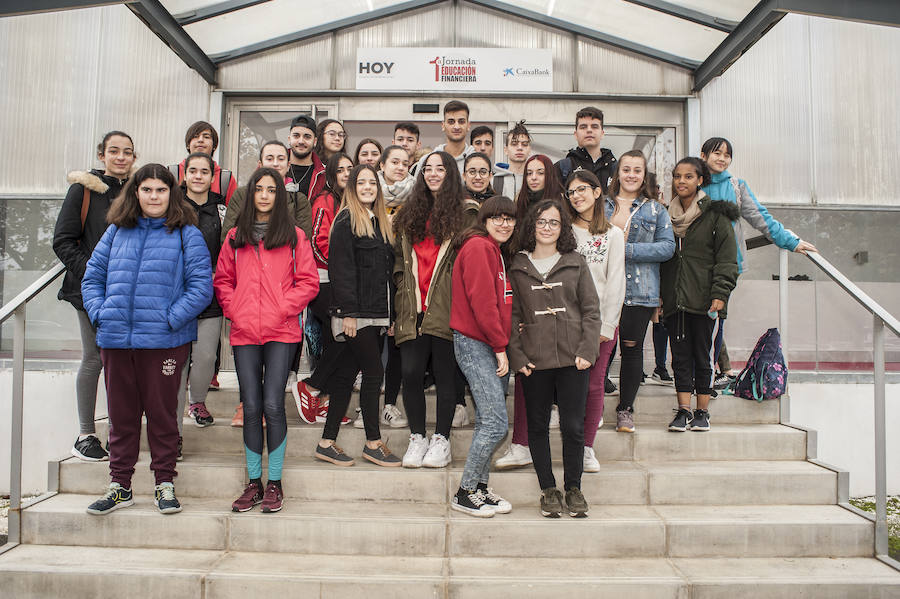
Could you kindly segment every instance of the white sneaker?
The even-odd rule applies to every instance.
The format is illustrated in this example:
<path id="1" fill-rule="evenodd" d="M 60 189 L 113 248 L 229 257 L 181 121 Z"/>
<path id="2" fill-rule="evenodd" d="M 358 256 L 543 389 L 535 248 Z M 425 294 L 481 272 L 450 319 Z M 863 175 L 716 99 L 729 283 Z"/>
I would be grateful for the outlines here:
<path id="1" fill-rule="evenodd" d="M 554 404 L 551 409 L 549 424 L 549 429 L 558 429 L 560 425 L 559 424 L 559 414 L 558 407 Z"/>
<path id="2" fill-rule="evenodd" d="M 423 459 L 428 449 L 428 441 L 420 434 L 411 434 L 407 450 L 402 460 L 402 466 L 406 468 L 420 468 L 423 464 Z"/>
<path id="3" fill-rule="evenodd" d="M 402 428 L 408 426 L 408 420 L 403 417 L 399 409 L 396 405 L 386 403 L 382 410 L 381 417 L 381 424 L 394 428 Z"/>
<path id="4" fill-rule="evenodd" d="M 592 447 L 584 447 L 583 464 L 583 472 L 594 473 L 601 471 L 599 462 L 596 458 L 594 450 Z"/>
<path id="5" fill-rule="evenodd" d="M 604 423 L 604 420 L 602 416 L 598 423 L 598 427 L 597 425 L 598 430 L 601 429 Z"/>
<path id="6" fill-rule="evenodd" d="M 354 428 L 360 429 L 364 429 L 364 423 L 360 408 L 356 408 L 356 414 L 357 416 L 353 424 Z"/>
<path id="7" fill-rule="evenodd" d="M 458 428 L 466 426 L 470 423 L 469 417 L 465 406 L 460 404 L 455 405 L 455 410 L 452 422 L 452 428 Z"/>
<path id="8" fill-rule="evenodd" d="M 298 381 L 298 374 L 294 371 L 290 371 L 286 384 L 285 390 L 286 392 L 296 388 L 296 385 Z"/>
<path id="9" fill-rule="evenodd" d="M 512 469 L 525 466 L 532 464 L 532 458 L 528 446 L 511 443 L 506 453 L 495 462 L 496 469 L 501 470 Z"/>
<path id="10" fill-rule="evenodd" d="M 441 468 L 447 466 L 451 460 L 451 455 L 450 442 L 442 435 L 438 434 L 434 434 L 431 438 L 427 451 L 422 462 L 422 466 L 433 468 Z"/>

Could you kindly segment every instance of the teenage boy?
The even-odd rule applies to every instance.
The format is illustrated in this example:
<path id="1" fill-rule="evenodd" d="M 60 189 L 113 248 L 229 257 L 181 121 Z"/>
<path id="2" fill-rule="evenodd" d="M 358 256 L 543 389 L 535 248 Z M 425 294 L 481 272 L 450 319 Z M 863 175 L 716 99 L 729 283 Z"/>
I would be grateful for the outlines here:
<path id="1" fill-rule="evenodd" d="M 421 157 L 419 154 L 422 148 L 420 140 L 420 129 L 416 124 L 409 122 L 402 122 L 395 125 L 392 143 L 401 147 L 407 152 L 410 162 L 418 161 Z"/>
<path id="2" fill-rule="evenodd" d="M 316 122 L 312 117 L 305 115 L 299 115 L 292 120 L 289 137 L 289 143 L 291 151 L 289 166 L 290 177 L 298 186 L 299 191 L 303 192 L 309 200 L 314 200 L 325 186 L 325 167 L 313 150 L 316 143 Z"/>
<path id="3" fill-rule="evenodd" d="M 188 128 L 185 135 L 185 144 L 188 155 L 198 152 L 204 153 L 212 157 L 217 148 L 219 139 L 217 131 L 210 123 L 203 121 L 197 121 Z M 214 161 L 214 172 L 210 191 L 224 196 L 227 205 L 237 188 L 237 182 L 230 170 L 223 169 Z M 169 169 L 179 182 L 184 181 L 185 160 L 176 165 L 169 165 Z"/>
<path id="4" fill-rule="evenodd" d="M 580 167 L 593 173 L 598 177 L 604 194 L 608 194 L 608 185 L 617 168 L 617 162 L 611 150 L 599 146 L 604 135 L 604 117 L 602 111 L 590 105 L 577 112 L 575 120 L 575 128 L 574 135 L 578 146 L 570 150 L 565 158 L 556 163 L 563 182 L 576 168 Z"/>
<path id="5" fill-rule="evenodd" d="M 470 128 L 469 113 L 469 107 L 462 101 L 453 100 L 444 105 L 441 129 L 445 136 L 446 142 L 435 147 L 433 151 L 446 151 L 456 160 L 460 178 L 462 177 L 465 158 L 476 149 L 466 143 L 466 138 Z M 415 173 L 422 167 L 427 156 L 423 156 L 416 166 Z"/>
<path id="6" fill-rule="evenodd" d="M 493 181 L 493 188 L 498 195 L 503 195 L 515 199 L 518 195 L 524 181 L 524 168 L 526 160 L 531 154 L 531 137 L 523 121 L 519 121 L 506 135 L 506 143 L 504 147 L 504 153 L 509 163 L 496 163 L 495 168 L 495 173 Z"/>
<path id="7" fill-rule="evenodd" d="M 475 148 L 475 151 L 486 154 L 493 162 L 494 140 L 494 135 L 493 131 L 490 127 L 482 125 L 472 129 L 470 136 L 470 145 Z"/>

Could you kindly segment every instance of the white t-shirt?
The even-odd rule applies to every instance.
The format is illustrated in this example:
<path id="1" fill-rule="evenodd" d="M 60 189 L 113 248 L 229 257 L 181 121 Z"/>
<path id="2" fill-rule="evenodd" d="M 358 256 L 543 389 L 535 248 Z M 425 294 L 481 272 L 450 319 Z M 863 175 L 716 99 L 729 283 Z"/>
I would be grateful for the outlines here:
<path id="1" fill-rule="evenodd" d="M 602 320 L 601 335 L 611 339 L 618 325 L 625 296 L 624 237 L 622 230 L 612 225 L 606 233 L 593 235 L 586 229 L 573 225 L 573 230 L 577 243 L 576 251 L 584 257 L 591 272 L 599 299 Z"/>
<path id="2" fill-rule="evenodd" d="M 536 269 L 543 279 L 546 279 L 546 276 L 559 260 L 561 256 L 558 251 L 545 258 L 538 259 L 534 258 L 533 253 L 527 253 L 528 257 Z"/>

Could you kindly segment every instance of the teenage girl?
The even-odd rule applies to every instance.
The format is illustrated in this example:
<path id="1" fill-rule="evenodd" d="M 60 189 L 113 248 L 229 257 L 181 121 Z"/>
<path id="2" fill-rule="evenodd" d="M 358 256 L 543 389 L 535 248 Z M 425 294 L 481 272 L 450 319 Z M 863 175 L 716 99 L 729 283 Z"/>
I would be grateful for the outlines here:
<path id="1" fill-rule="evenodd" d="M 109 458 L 96 434 L 94 423 L 98 381 L 102 366 L 99 347 L 96 342 L 96 332 L 84 309 L 81 293 L 81 282 L 90 256 L 107 227 L 106 217 L 110 206 L 124 186 L 136 158 L 133 141 L 129 135 L 120 131 L 109 131 L 97 146 L 97 157 L 103 164 L 103 168 L 89 171 L 74 171 L 67 176 L 70 186 L 60 211 L 54 231 L 53 250 L 66 268 L 66 273 L 57 298 L 70 302 L 76 310 L 82 345 L 82 357 L 76 380 L 76 400 L 79 425 L 79 434 L 71 450 L 72 455 L 86 461 L 102 461 Z"/>
<path id="2" fill-rule="evenodd" d="M 485 154 L 480 152 L 473 152 L 464 159 L 463 176 L 466 197 L 476 201 L 480 204 L 490 197 L 495 195 L 491 187 L 492 169 L 491 159 Z"/>
<path id="3" fill-rule="evenodd" d="M 515 204 L 506 197 L 495 196 L 485 200 L 478 213 L 478 224 L 463 233 L 455 244 L 459 251 L 453 267 L 451 325 L 456 359 L 471 389 L 477 415 L 474 434 L 458 490 L 451 500 L 451 508 L 474 516 L 487 517 L 511 511 L 512 505 L 487 487 L 491 457 L 508 430 L 506 403 L 509 370 L 506 349 L 510 333 L 512 294 L 507 277 L 502 247 L 511 239 L 515 225 Z"/>
<path id="4" fill-rule="evenodd" d="M 688 428 L 697 431 L 709 431 L 708 407 L 713 384 L 714 363 L 713 342 L 720 324 L 725 319 L 727 302 L 738 276 L 737 249 L 732 222 L 740 217 L 736 204 L 720 200 L 712 200 L 700 189 L 710 178 L 705 162 L 690 156 L 679 161 L 673 172 L 673 198 L 669 210 L 676 240 L 676 254 L 661 266 L 661 289 L 665 324 L 670 336 L 678 411 L 669 427 L 670 431 L 684 432 Z M 697 393 L 697 409 L 691 414 L 691 393 Z"/>
<path id="5" fill-rule="evenodd" d="M 182 435 L 183 422 L 182 418 L 187 392 L 185 387 L 190 377 L 190 397 L 189 414 L 199 428 L 213 425 L 214 420 L 207 409 L 205 403 L 209 388 L 208 382 L 214 375 L 216 357 L 223 320 L 221 308 L 214 296 L 212 300 L 199 315 L 197 339 L 191 345 L 188 367 L 182 370 L 182 379 L 178 394 L 179 435 Z M 213 265 L 216 264 L 221 246 L 219 242 L 221 234 L 221 216 L 225 210 L 224 197 L 210 190 L 214 168 L 213 160 L 208 154 L 196 153 L 188 156 L 185 162 L 183 190 L 187 204 L 197 216 L 199 229 L 203 235 Z"/>
<path id="6" fill-rule="evenodd" d="M 455 381 L 456 365 L 449 322 L 450 317 L 451 277 L 454 254 L 451 245 L 453 238 L 465 228 L 463 189 L 455 159 L 445 151 L 430 153 L 424 160 L 411 195 L 394 217 L 394 228 L 396 237 L 394 277 L 397 284 L 395 338 L 401 352 L 403 399 L 411 433 L 408 447 L 403 459 L 403 467 L 445 467 L 451 458 L 449 437 L 455 406 Z M 430 440 L 426 440 L 424 378 L 430 359 L 437 392 L 437 420 L 435 433 Z"/>
<path id="7" fill-rule="evenodd" d="M 383 147 L 378 141 L 372 138 L 364 138 L 358 143 L 355 153 L 355 164 L 365 164 L 373 166 L 377 168 L 380 158 L 383 152 Z"/>
<path id="8" fill-rule="evenodd" d="M 589 369 L 597 356 L 601 331 L 601 318 L 597 293 L 588 265 L 578 252 L 568 213 L 556 200 L 543 200 L 530 212 L 523 226 L 523 246 L 513 259 L 510 269 L 513 302 L 509 356 L 510 367 L 521 373 L 527 413 L 529 447 L 541 490 L 541 514 L 547 517 L 559 517 L 565 507 L 574 518 L 587 516 L 588 506 L 580 489 L 583 465 L 585 405 L 589 382 Z M 565 502 L 558 488 L 552 471 L 549 436 L 549 419 L 554 397 L 558 400 L 563 451 Z"/>
<path id="9" fill-rule="evenodd" d="M 181 376 L 192 342 L 197 336 L 197 316 L 212 300 L 212 278 L 209 254 L 200 231 L 196 227 L 196 216 L 184 201 L 173 174 L 162 164 L 148 164 L 137 171 L 107 212 L 109 226 L 88 261 L 82 284 L 83 305 L 96 332 L 105 374 L 110 428 L 109 437 L 111 482 L 107 494 L 87 507 L 88 514 L 103 515 L 133 503 L 131 482 L 140 447 L 142 417 L 146 416 L 146 430 L 156 484 L 154 502 L 163 515 L 182 511 L 173 485 L 179 436 L 176 409 Z"/>
<path id="10" fill-rule="evenodd" d="M 601 323 L 598 357 L 590 370 L 584 425 L 584 472 L 599 472 L 600 466 L 593 449 L 597 431 L 603 420 L 605 385 L 609 360 L 615 347 L 618 325 L 625 294 L 624 249 L 624 236 L 621 230 L 608 224 L 601 201 L 602 189 L 599 179 L 592 172 L 579 168 L 568 177 L 566 194 L 573 223 L 573 230 L 577 243 L 576 251 L 584 257 L 591 272 L 600 303 Z"/>
<path id="11" fill-rule="evenodd" d="M 317 458 L 342 466 L 352 465 L 354 461 L 335 444 L 342 418 L 347 410 L 357 373 L 362 372 L 359 400 L 366 434 L 366 441 L 362 454 L 365 459 L 383 466 L 400 466 L 400 459 L 391 453 L 381 439 L 379 427 L 379 395 L 384 372 L 381 361 L 382 336 L 390 326 L 394 291 L 392 283 L 394 256 L 392 245 L 394 238 L 375 168 L 369 165 L 357 165 L 351 172 L 343 198 L 343 205 L 332 225 L 329 249 L 329 278 L 331 286 L 331 319 L 329 324 L 340 348 L 335 371 L 330 384 L 332 391 L 324 430 L 315 452 Z"/>
<path id="12" fill-rule="evenodd" d="M 231 320 L 230 341 L 233 349 L 244 414 L 243 436 L 249 483 L 231 508 L 242 513 L 262 502 L 262 512 L 276 512 L 282 508 L 283 494 L 281 479 L 287 432 L 284 399 L 284 390 L 294 353 L 303 337 L 298 316 L 319 291 L 318 279 L 310 245 L 302 230 L 294 226 L 288 211 L 286 190 L 280 174 L 272 168 L 261 168 L 254 172 L 247 186 L 247 198 L 235 228 L 230 230 L 219 256 L 214 281 L 216 294 L 225 316 Z M 261 480 L 261 466 L 263 446 L 263 414 L 266 421 L 266 440 L 268 448 L 268 478 L 265 491 Z"/>
<path id="13" fill-rule="evenodd" d="M 608 221 L 625 233 L 625 255 L 626 289 L 619 327 L 619 340 L 621 357 L 620 376 L 620 399 L 617 409 L 617 432 L 634 432 L 633 406 L 643 375 L 643 342 L 649 322 L 660 305 L 659 288 L 659 264 L 671 258 L 674 252 L 675 244 L 669 215 L 664 206 L 656 200 L 656 192 L 648 187 L 646 158 L 640 150 L 632 150 L 621 155 L 609 188 L 610 194 L 606 199 L 606 214 Z"/>
<path id="14" fill-rule="evenodd" d="M 316 129 L 316 144 L 313 150 L 324 164 L 336 153 L 344 152 L 349 138 L 348 134 L 342 123 L 334 119 L 323 119 L 318 125 Z"/>
<path id="15" fill-rule="evenodd" d="M 331 331 L 329 310 L 331 300 L 328 264 L 330 231 L 335 215 L 340 209 L 343 195 L 353 164 L 349 156 L 343 153 L 337 153 L 330 158 L 326 166 L 326 185 L 322 192 L 313 201 L 313 234 L 312 249 L 319 278 L 319 293 L 310 304 L 310 310 L 322 325 L 322 353 L 311 375 L 291 387 L 300 417 L 306 423 L 324 422 L 327 409 L 325 385 L 333 373 L 336 365 L 335 358 L 341 349 L 332 345 L 334 341 Z"/>

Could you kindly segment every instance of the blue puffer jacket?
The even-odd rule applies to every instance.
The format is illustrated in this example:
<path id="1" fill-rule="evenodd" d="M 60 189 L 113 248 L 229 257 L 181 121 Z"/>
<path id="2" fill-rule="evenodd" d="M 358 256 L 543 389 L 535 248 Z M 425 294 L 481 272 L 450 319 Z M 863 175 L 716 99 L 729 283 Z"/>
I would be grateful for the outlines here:
<path id="1" fill-rule="evenodd" d="M 741 217 L 773 243 L 780 248 L 793 251 L 799 243 L 800 239 L 775 219 L 757 199 L 744 180 L 735 178 L 727 171 L 712 174 L 710 183 L 701 188 L 713 200 L 724 200 L 736 204 L 739 208 Z M 738 259 L 739 273 L 747 269 L 747 250 L 744 230 L 740 218 L 733 223 L 738 251 Z"/>
<path id="2" fill-rule="evenodd" d="M 165 218 L 142 218 L 134 228 L 120 228 L 111 224 L 98 243 L 88 263 L 82 283 L 82 294 L 86 311 L 91 321 L 97 328 L 96 344 L 103 348 L 130 349 L 160 349 L 180 346 L 197 339 L 197 316 L 211 301 L 213 294 L 210 256 L 202 235 L 196 227 L 189 226 L 169 232 L 165 225 Z"/>
<path id="3" fill-rule="evenodd" d="M 629 230 L 625 232 L 625 263 L 626 281 L 625 306 L 660 307 L 660 263 L 665 262 L 673 256 L 675 249 L 674 233 L 668 211 L 661 203 L 644 198 L 637 198 L 632 203 Z M 607 196 L 605 202 L 607 219 L 611 218 L 617 203 Z"/>

